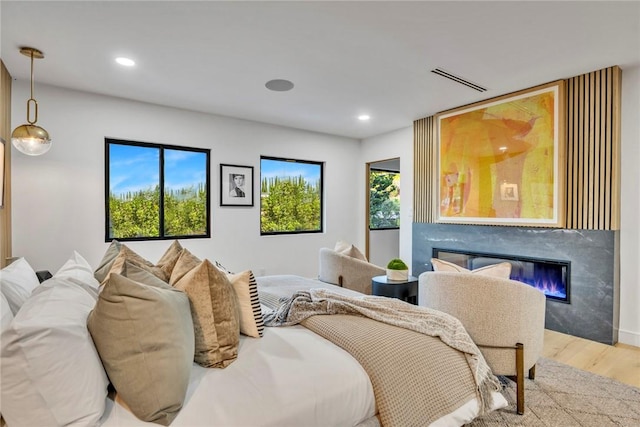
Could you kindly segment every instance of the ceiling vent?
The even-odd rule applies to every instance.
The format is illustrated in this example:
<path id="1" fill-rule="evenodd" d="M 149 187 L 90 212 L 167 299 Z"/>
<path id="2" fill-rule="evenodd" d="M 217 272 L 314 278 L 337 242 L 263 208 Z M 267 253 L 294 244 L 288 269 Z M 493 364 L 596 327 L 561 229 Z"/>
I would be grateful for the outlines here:
<path id="1" fill-rule="evenodd" d="M 432 69 L 431 72 L 451 80 L 469 87 L 480 92 L 486 92 L 488 88 L 485 88 L 448 72 L 440 68 Z"/>

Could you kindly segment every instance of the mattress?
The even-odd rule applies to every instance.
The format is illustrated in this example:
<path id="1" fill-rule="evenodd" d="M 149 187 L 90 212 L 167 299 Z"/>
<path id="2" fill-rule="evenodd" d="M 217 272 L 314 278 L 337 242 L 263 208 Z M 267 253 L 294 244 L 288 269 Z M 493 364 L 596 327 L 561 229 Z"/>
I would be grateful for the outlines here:
<path id="1" fill-rule="evenodd" d="M 217 426 L 234 427 L 267 426 L 356 426 L 376 414 L 373 390 L 366 372 L 350 354 L 321 337 L 301 326 L 277 328 L 266 328 L 264 336 L 260 339 L 241 336 L 238 359 L 225 369 L 207 369 L 194 364 L 192 370 L 186 398 L 182 409 L 170 426 L 176 427 Z M 116 399 L 108 398 L 106 411 L 101 421 L 103 427 L 157 425 L 140 421 Z"/>

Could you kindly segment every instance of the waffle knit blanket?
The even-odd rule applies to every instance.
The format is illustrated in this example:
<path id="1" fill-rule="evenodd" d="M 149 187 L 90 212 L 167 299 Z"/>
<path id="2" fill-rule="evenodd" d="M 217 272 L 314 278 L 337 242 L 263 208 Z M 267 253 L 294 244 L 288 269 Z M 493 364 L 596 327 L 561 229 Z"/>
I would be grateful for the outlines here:
<path id="1" fill-rule="evenodd" d="M 367 372 L 372 382 L 380 420 L 384 426 L 396 426 L 427 425 L 475 397 L 481 402 L 481 414 L 491 407 L 491 392 L 500 390 L 499 381 L 492 373 L 481 353 L 460 322 L 455 318 L 439 311 L 412 305 L 396 299 L 373 296 L 347 296 L 325 289 L 311 289 L 294 293 L 291 298 L 283 299 L 276 309 L 264 317 L 266 326 L 285 326 L 301 324 L 351 353 Z"/>

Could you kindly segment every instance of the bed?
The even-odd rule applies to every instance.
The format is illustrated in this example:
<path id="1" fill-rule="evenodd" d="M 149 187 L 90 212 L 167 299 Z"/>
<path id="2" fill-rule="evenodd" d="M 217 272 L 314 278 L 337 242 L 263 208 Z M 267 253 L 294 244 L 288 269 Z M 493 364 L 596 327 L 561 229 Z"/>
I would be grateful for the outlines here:
<path id="1" fill-rule="evenodd" d="M 235 359 L 222 369 L 204 367 L 191 361 L 179 367 L 148 362 L 141 366 L 160 366 L 136 383 L 136 397 L 157 393 L 162 399 L 183 385 L 173 375 L 182 371 L 184 393 L 178 407 L 174 401 L 160 403 L 173 414 L 170 418 L 157 418 L 154 422 L 142 421 L 130 404 L 135 400 L 121 390 L 113 391 L 115 374 L 109 369 L 101 348 L 88 330 L 87 319 L 95 312 L 104 292 L 93 268 L 76 252 L 50 279 L 40 284 L 33 283 L 24 259 L 2 275 L 3 296 L 8 281 L 28 282 L 29 290 L 12 320 L 3 323 L 1 360 L 2 368 L 1 412 L 9 427 L 41 425 L 97 425 L 106 427 L 169 424 L 173 426 L 379 426 L 384 418 L 380 416 L 380 381 L 347 345 L 337 344 L 326 337 L 312 319 L 295 326 L 265 327 L 260 338 L 240 335 Z M 256 287 L 260 316 L 278 307 L 280 301 L 298 291 L 324 288 L 351 298 L 362 294 L 315 280 L 290 275 L 258 277 Z M 475 389 L 464 390 L 465 397 L 450 403 L 446 413 L 413 425 L 461 426 L 480 414 L 481 408 Z M 404 386 L 402 400 L 418 407 L 422 395 L 437 395 L 457 380 L 455 375 L 433 381 L 434 386 L 442 389 L 426 393 L 413 393 Z M 490 410 L 507 405 L 500 393 L 495 392 Z M 369 324 L 361 323 L 359 341 L 366 341 Z M 152 351 L 133 356 L 153 359 Z M 174 351 L 183 351 L 188 345 L 174 345 Z M 346 324 L 337 316 L 313 316 L 337 319 L 339 324 Z M 404 358 L 396 361 L 401 375 Z M 120 340 L 115 347 L 126 347 L 126 341 Z M 163 269 L 162 259 L 152 267 Z M 359 326 L 354 322 L 354 337 Z M 137 274 L 144 270 L 135 265 Z M 142 347 L 144 339 L 137 337 Z M 354 319 L 364 323 L 368 319 Z M 394 327 L 387 327 L 395 335 Z"/>

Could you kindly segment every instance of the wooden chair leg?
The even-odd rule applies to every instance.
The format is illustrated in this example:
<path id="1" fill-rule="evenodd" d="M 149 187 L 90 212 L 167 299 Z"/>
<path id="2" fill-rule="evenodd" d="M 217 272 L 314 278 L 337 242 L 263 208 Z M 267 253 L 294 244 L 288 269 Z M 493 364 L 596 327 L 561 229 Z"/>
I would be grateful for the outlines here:
<path id="1" fill-rule="evenodd" d="M 535 373 L 536 365 L 534 364 L 529 370 L 529 379 L 534 380 L 535 378 Z"/>
<path id="2" fill-rule="evenodd" d="M 517 342 L 516 347 L 516 390 L 517 394 L 516 405 L 517 413 L 521 415 L 524 414 L 524 387 L 525 389 L 524 380 L 524 353 L 523 344 Z"/>
<path id="3" fill-rule="evenodd" d="M 343 285 L 343 278 L 341 274 L 338 278 L 338 285 L 342 287 Z"/>

